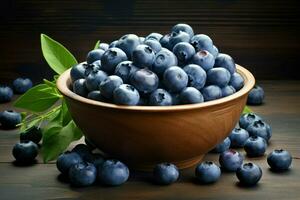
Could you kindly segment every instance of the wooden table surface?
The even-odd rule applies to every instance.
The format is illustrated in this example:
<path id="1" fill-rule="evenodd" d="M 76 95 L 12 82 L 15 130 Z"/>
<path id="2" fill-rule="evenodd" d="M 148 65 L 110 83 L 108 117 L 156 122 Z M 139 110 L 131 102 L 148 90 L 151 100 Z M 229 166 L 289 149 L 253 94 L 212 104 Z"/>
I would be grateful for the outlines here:
<path id="1" fill-rule="evenodd" d="M 267 153 L 276 148 L 283 148 L 289 151 L 294 157 L 292 165 L 292 169 L 284 173 L 274 173 L 269 170 L 266 160 L 266 156 L 259 158 L 250 159 L 246 157 L 246 161 L 251 161 L 260 165 L 263 172 L 263 177 L 257 186 L 250 188 L 244 188 L 239 185 L 235 174 L 229 173 L 223 173 L 220 179 L 217 183 L 210 185 L 199 185 L 194 180 L 194 168 L 181 171 L 181 176 L 178 182 L 170 186 L 158 186 L 151 183 L 151 174 L 136 172 L 132 172 L 129 181 L 121 187 L 107 187 L 96 185 L 85 188 L 74 188 L 61 179 L 54 163 L 43 164 L 39 157 L 38 163 L 32 166 L 24 167 L 18 167 L 13 165 L 12 161 L 14 160 L 11 154 L 12 147 L 18 140 L 18 130 L 0 131 L 0 200 L 17 199 L 23 200 L 48 199 L 93 199 L 97 200 L 108 199 L 128 199 L 132 200 L 139 199 L 168 199 L 172 200 L 179 199 L 220 199 L 224 200 L 247 199 L 276 199 L 280 200 L 295 199 L 300 199 L 300 118 L 300 81 L 260 81 L 261 85 L 265 88 L 266 97 L 264 106 L 251 107 L 254 111 L 265 118 L 271 125 L 273 129 L 273 135 L 270 146 L 268 147 Z M 219 156 L 215 154 L 208 154 L 204 159 L 217 162 Z M 1 111 L 10 107 L 10 104 L 0 104 Z"/>

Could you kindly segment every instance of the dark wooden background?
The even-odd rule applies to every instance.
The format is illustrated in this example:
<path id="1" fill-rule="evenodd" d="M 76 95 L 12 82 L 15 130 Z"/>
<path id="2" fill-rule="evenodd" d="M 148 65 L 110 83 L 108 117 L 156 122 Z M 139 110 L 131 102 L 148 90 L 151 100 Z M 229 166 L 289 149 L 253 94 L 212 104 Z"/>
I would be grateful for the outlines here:
<path id="1" fill-rule="evenodd" d="M 0 14 L 1 18 L 0 41 L 1 49 L 0 70 L 0 83 L 4 83 L 19 76 L 28 76 L 35 80 L 40 80 L 44 77 L 48 77 L 53 73 L 48 68 L 41 54 L 39 37 L 40 33 L 45 33 L 64 44 L 76 57 L 80 61 L 84 60 L 86 54 L 94 45 L 97 39 L 109 42 L 126 33 L 135 33 L 142 36 L 154 31 L 163 33 L 167 33 L 171 26 L 179 22 L 189 23 L 197 33 L 204 33 L 210 35 L 221 50 L 233 56 L 238 63 L 250 69 L 258 79 L 300 79 L 299 67 L 300 47 L 300 4 L 298 0 L 265 0 L 261 1 L 247 0 L 178 0 L 174 1 L 160 0 L 83 0 L 2 0 Z"/>

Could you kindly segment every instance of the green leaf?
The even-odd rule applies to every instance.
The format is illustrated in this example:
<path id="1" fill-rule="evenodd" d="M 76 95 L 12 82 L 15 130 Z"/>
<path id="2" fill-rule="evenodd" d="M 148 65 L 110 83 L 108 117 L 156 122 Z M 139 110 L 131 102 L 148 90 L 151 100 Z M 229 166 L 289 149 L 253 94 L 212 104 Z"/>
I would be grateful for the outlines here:
<path id="1" fill-rule="evenodd" d="M 243 110 L 243 114 L 250 113 L 252 113 L 252 110 L 247 106 L 245 106 Z"/>
<path id="2" fill-rule="evenodd" d="M 69 145 L 72 141 L 78 140 L 82 137 L 82 133 L 81 131 L 76 125 L 72 119 L 66 126 L 61 126 L 61 124 L 60 123 L 56 121 L 52 121 L 46 128 L 43 132 L 43 140 L 42 151 L 44 163 L 55 159 L 65 150 L 66 150 Z"/>
<path id="3" fill-rule="evenodd" d="M 43 55 L 45 59 L 49 65 L 56 73 L 61 74 L 65 71 L 72 66 L 77 64 L 78 63 L 74 56 L 61 44 L 44 34 L 41 34 L 41 46 Z"/>
<path id="4" fill-rule="evenodd" d="M 40 112 L 45 111 L 54 105 L 61 97 L 58 93 L 56 88 L 50 87 L 46 84 L 39 84 L 29 90 L 24 94 L 18 98 L 14 104 L 14 106 L 20 108 L 28 110 L 34 112 Z"/>
<path id="5" fill-rule="evenodd" d="M 94 48 L 94 49 L 98 49 L 100 44 L 100 40 L 98 40 L 95 45 Z"/>

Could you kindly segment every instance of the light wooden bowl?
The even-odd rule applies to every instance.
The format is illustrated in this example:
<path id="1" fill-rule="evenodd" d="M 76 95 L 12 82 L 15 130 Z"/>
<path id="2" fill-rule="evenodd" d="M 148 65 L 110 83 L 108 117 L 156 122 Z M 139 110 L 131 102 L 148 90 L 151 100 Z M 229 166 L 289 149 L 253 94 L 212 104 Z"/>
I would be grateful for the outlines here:
<path id="1" fill-rule="evenodd" d="M 71 84 L 70 75 L 70 70 L 68 70 L 61 75 L 57 82 L 58 89 L 64 96 L 69 110 L 76 124 L 91 141 L 97 145 L 100 150 L 114 157 L 123 161 L 133 168 L 143 170 L 150 170 L 156 164 L 162 162 L 170 162 L 176 164 L 180 169 L 192 166 L 200 161 L 206 153 L 212 149 L 217 144 L 227 137 L 238 121 L 242 111 L 246 103 L 248 93 L 255 84 L 255 80 L 252 74 L 247 70 L 237 64 L 237 71 L 244 77 L 245 84 L 243 88 L 231 96 L 207 102 L 196 104 L 172 106 L 123 106 L 91 100 L 80 96 L 74 93 L 69 89 Z"/>

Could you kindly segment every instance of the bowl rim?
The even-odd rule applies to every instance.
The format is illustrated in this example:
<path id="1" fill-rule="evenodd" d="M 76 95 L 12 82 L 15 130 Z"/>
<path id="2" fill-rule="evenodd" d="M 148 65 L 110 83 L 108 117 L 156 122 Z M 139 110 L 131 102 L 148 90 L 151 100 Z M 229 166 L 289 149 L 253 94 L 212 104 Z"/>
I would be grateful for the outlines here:
<path id="1" fill-rule="evenodd" d="M 84 103 L 109 109 L 122 110 L 140 111 L 153 112 L 176 111 L 181 110 L 187 110 L 201 108 L 205 108 L 226 103 L 234 100 L 246 94 L 254 87 L 255 83 L 255 79 L 251 72 L 245 68 L 237 64 L 236 63 L 236 68 L 238 73 L 244 78 L 244 86 L 237 92 L 229 96 L 214 100 L 200 103 L 192 104 L 179 105 L 165 106 L 135 106 L 117 105 L 115 104 L 102 102 L 86 98 L 79 95 L 70 90 L 68 86 L 71 82 L 70 77 L 70 69 L 67 70 L 60 75 L 57 81 L 57 87 L 60 92 L 65 96 L 71 99 Z"/>

